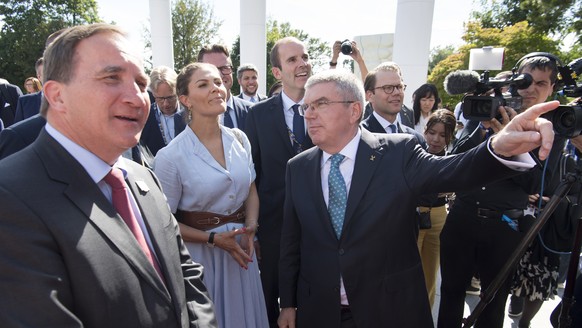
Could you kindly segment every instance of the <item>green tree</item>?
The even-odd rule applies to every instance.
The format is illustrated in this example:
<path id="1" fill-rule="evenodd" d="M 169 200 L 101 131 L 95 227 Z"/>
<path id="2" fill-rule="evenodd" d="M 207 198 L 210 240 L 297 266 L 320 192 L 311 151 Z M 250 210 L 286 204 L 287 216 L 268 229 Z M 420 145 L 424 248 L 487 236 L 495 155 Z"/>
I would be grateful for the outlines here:
<path id="1" fill-rule="evenodd" d="M 277 40 L 285 37 L 292 36 L 297 38 L 306 44 L 314 72 L 321 70 L 326 67 L 331 55 L 331 47 L 318 38 L 310 37 L 307 33 L 302 30 L 292 28 L 289 22 L 281 23 L 275 20 L 270 20 L 266 23 L 267 39 L 267 49 L 266 53 L 267 71 L 267 81 L 266 90 L 268 90 L 272 84 L 277 81 L 271 72 L 271 65 L 269 57 L 271 50 Z M 231 53 L 231 59 L 235 68 L 240 67 L 240 37 L 237 38 L 233 45 Z M 235 76 L 232 90 L 233 94 L 238 94 L 241 89 Z"/>
<path id="2" fill-rule="evenodd" d="M 202 47 L 213 42 L 223 21 L 217 21 L 214 17 L 213 8 L 199 0 L 177 0 L 174 5 L 172 11 L 172 21 L 175 67 L 179 69 L 196 60 L 197 54 Z"/>
<path id="3" fill-rule="evenodd" d="M 29 76 L 36 76 L 34 66 L 36 60 L 42 56 L 45 46 L 46 38 L 52 33 L 60 29 L 80 24 L 99 22 L 96 2 L 92 0 L 1 0 L 0 5 L 0 20 L 4 23 L 0 32 L 0 70 L 2 77 L 7 79 L 12 83 L 19 85 Z"/>
<path id="4" fill-rule="evenodd" d="M 505 48 L 504 59 L 502 70 L 511 70 L 517 61 L 525 55 L 533 51 L 546 51 L 560 56 L 559 45 L 559 41 L 553 40 L 543 33 L 536 32 L 529 26 L 527 22 L 521 22 L 503 29 L 482 27 L 479 22 L 470 22 L 466 24 L 466 29 L 463 39 L 466 43 L 458 49 L 458 51 L 437 64 L 428 77 L 428 81 L 436 85 L 443 100 L 443 105 L 450 106 L 454 106 L 462 97 L 462 95 L 450 96 L 444 90 L 443 82 L 446 76 L 451 72 L 462 69 L 467 69 L 469 60 L 469 53 L 471 48 L 481 48 L 485 46 L 501 47 Z M 499 71 L 492 71 L 490 75 L 494 76 Z"/>
<path id="5" fill-rule="evenodd" d="M 436 65 L 450 55 L 453 54 L 455 49 L 453 45 L 448 45 L 446 46 L 438 46 L 432 49 L 431 50 L 429 57 L 429 61 L 428 74 L 430 74 Z"/>
<path id="6" fill-rule="evenodd" d="M 582 0 L 481 0 L 481 5 L 479 11 L 473 11 L 472 16 L 482 23 L 482 27 L 493 28 L 498 28 L 502 29 L 522 21 L 528 21 L 533 31 L 544 34 L 555 35 L 565 35 L 569 33 L 574 33 L 582 42 L 582 35 L 581 31 L 582 23 L 579 18 L 582 14 Z"/>

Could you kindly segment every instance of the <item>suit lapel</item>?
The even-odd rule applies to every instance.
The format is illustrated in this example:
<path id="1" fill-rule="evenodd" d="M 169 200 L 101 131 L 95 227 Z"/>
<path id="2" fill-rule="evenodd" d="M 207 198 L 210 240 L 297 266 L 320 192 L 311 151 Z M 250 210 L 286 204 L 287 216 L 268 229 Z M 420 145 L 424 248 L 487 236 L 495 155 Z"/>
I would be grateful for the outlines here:
<path id="1" fill-rule="evenodd" d="M 49 176 L 54 180 L 67 184 L 63 193 L 86 217 L 123 255 L 130 265 L 151 285 L 169 300 L 168 293 L 158 277 L 156 272 L 143 252 L 137 241 L 127 226 L 108 200 L 82 166 L 59 144 L 43 130 L 35 143 L 36 149 L 43 161 Z M 137 203 L 141 206 L 139 199 Z M 131 191 L 136 195 L 135 191 Z"/>
<path id="2" fill-rule="evenodd" d="M 321 163 L 322 151 L 318 148 L 310 151 L 307 155 L 305 163 L 308 163 L 305 172 L 307 179 L 310 185 L 310 189 L 313 193 L 311 198 L 315 203 L 315 208 L 317 212 L 317 217 L 323 220 L 323 224 L 326 228 L 327 233 L 336 238 L 335 231 L 331 222 L 331 218 L 327 209 L 327 206 L 323 195 L 321 177 Z"/>
<path id="3" fill-rule="evenodd" d="M 381 161 L 386 149 L 386 145 L 381 145 L 372 133 L 371 133 L 362 128 L 362 134 L 358 149 L 356 156 L 354 169 L 351 186 L 349 191 L 344 222 L 344 231 L 352 219 L 352 217 L 366 190 L 373 177 L 376 170 Z"/>

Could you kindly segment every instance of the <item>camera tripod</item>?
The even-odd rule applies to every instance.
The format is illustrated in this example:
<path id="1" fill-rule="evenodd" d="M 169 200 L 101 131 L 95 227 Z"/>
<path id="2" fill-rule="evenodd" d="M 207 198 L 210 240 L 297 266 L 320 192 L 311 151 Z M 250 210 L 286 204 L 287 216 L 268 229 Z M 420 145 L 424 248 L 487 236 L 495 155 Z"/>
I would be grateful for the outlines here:
<path id="1" fill-rule="evenodd" d="M 544 208 L 533 226 L 529 229 L 519 245 L 513 252 L 508 260 L 486 290 L 481 293 L 480 300 L 476 307 L 468 317 L 463 319 L 463 328 L 472 327 L 479 316 L 488 304 L 494 298 L 496 293 L 503 284 L 507 278 L 509 273 L 513 271 L 516 265 L 538 233 L 553 213 L 562 199 L 564 199 L 576 181 L 582 181 L 582 172 L 577 166 L 576 173 L 567 173 Z M 566 328 L 570 327 L 571 320 L 569 316 L 569 311 L 574 302 L 573 297 L 574 285 L 579 259 L 582 234 L 582 225 L 578 219 L 578 225 L 573 248 L 571 255 L 567 277 L 567 284 L 563 296 L 562 303 L 562 307 L 559 320 L 559 328 Z"/>

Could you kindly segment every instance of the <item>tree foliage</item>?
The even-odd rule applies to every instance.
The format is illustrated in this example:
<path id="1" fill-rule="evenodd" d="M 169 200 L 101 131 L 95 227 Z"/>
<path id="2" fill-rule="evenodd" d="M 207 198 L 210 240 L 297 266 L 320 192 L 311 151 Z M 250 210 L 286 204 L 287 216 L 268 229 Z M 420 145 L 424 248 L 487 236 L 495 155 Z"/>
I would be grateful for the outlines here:
<path id="1" fill-rule="evenodd" d="M 270 53 L 276 41 L 285 37 L 292 36 L 297 38 L 306 44 L 314 72 L 316 72 L 327 66 L 331 53 L 330 47 L 321 39 L 312 37 L 307 33 L 302 30 L 292 28 L 289 22 L 281 23 L 275 20 L 270 20 L 266 23 L 267 37 L 267 49 L 266 53 L 267 71 L 267 83 L 266 90 L 268 90 L 272 84 L 277 81 L 270 71 L 272 67 L 269 58 Z M 237 38 L 232 47 L 231 56 L 234 68 L 240 67 L 240 37 Z M 235 77 L 232 90 L 233 94 L 238 94 L 240 89 L 238 82 Z"/>
<path id="2" fill-rule="evenodd" d="M 0 3 L 0 19 L 4 24 L 0 32 L 0 74 L 12 83 L 19 85 L 29 76 L 36 76 L 34 65 L 37 59 L 42 56 L 45 46 L 46 38 L 54 32 L 64 28 L 80 24 L 99 22 L 96 2 L 91 0 L 3 0 Z"/>
<path id="3" fill-rule="evenodd" d="M 498 28 L 503 29 L 522 21 L 528 21 L 533 31 L 544 34 L 553 35 L 565 35 L 569 33 L 574 33 L 582 42 L 582 23 L 580 20 L 582 13 L 582 0 L 481 0 L 481 9 L 472 13 L 472 15 L 476 20 L 480 21 L 483 27 L 490 28 Z"/>
<path id="4" fill-rule="evenodd" d="M 438 46 L 432 49 L 431 50 L 429 57 L 429 65 L 428 67 L 429 71 L 428 73 L 430 74 L 436 65 L 450 55 L 454 53 L 455 49 L 453 45 L 448 45 L 446 46 Z"/>
<path id="5" fill-rule="evenodd" d="M 223 22 L 215 20 L 213 8 L 209 5 L 198 0 L 177 0 L 174 5 L 172 11 L 172 21 L 175 67 L 179 69 L 196 60 L 197 55 L 200 49 L 204 46 L 213 43 Z"/>
<path id="6" fill-rule="evenodd" d="M 475 48 L 481 48 L 485 46 L 501 47 L 505 48 L 504 59 L 502 70 L 511 70 L 515 64 L 520 58 L 529 53 L 535 51 L 543 51 L 552 53 L 561 56 L 559 49 L 559 41 L 553 40 L 543 33 L 537 32 L 526 22 L 521 22 L 503 29 L 497 28 L 487 28 L 483 27 L 477 22 L 470 22 L 466 24 L 466 29 L 463 40 L 467 43 L 460 47 L 457 52 L 449 56 L 444 60 L 438 63 L 432 71 L 428 78 L 429 82 L 435 84 L 439 90 L 439 94 L 443 100 L 443 105 L 454 106 L 462 97 L 461 95 L 453 96 L 447 94 L 444 90 L 443 82 L 446 76 L 453 71 L 468 68 L 469 56 L 470 49 Z M 493 76 L 500 71 L 493 71 L 489 73 Z"/>

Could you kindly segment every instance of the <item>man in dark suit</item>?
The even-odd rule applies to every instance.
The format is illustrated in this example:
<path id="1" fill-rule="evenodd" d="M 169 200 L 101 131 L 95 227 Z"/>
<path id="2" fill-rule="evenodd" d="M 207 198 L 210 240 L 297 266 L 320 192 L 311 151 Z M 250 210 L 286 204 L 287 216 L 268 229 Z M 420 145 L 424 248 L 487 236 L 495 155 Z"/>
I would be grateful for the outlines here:
<path id="1" fill-rule="evenodd" d="M 203 48 L 199 51 L 197 60 L 200 62 L 209 63 L 215 65 L 220 72 L 223 82 L 223 83 L 227 90 L 227 96 L 226 100 L 227 104 L 227 110 L 221 118 L 221 123 L 225 126 L 232 128 L 237 128 L 244 131 L 246 118 L 249 109 L 253 103 L 237 97 L 233 97 L 231 91 L 233 83 L 233 67 L 229 52 L 226 46 L 217 44 L 214 44 Z"/>
<path id="2" fill-rule="evenodd" d="M 364 82 L 366 97 L 371 105 L 373 112 L 367 118 L 362 121 L 361 126 L 371 132 L 378 133 L 405 133 L 414 135 L 419 143 L 426 149 L 426 143 L 423 136 L 412 128 L 398 122 L 397 117 L 399 113 L 401 114 L 402 103 L 404 96 L 404 87 L 398 66 L 392 63 L 385 63 L 380 65 L 368 73 Z"/>
<path id="3" fill-rule="evenodd" d="M 40 109 L 41 102 L 42 96 L 42 91 L 40 91 L 35 93 L 24 95 L 19 98 L 17 103 L 16 112 L 15 116 L 14 123 L 24 120 L 35 115 L 39 113 Z"/>
<path id="4" fill-rule="evenodd" d="M 154 157 L 160 149 L 164 147 L 174 138 L 185 129 L 186 123 L 184 116 L 184 111 L 181 111 L 176 92 L 176 85 L 177 73 L 172 69 L 165 66 L 160 66 L 153 69 L 150 75 L 150 83 L 149 88 L 155 101 L 151 106 L 149 116 L 140 138 L 140 144 L 147 147 Z"/>
<path id="5" fill-rule="evenodd" d="M 280 278 L 281 308 L 278 327 L 434 327 L 416 241 L 417 224 L 413 215 L 420 194 L 465 188 L 490 179 L 496 179 L 518 173 L 501 163 L 502 158 L 511 158 L 543 144 L 542 153 L 547 157 L 553 138 L 552 123 L 536 117 L 558 106 L 556 101 L 536 107 L 515 119 L 490 142 L 459 156 L 439 157 L 428 154 L 419 147 L 414 137 L 402 134 L 374 134 L 358 128 L 363 109 L 363 90 L 360 83 L 352 73 L 330 70 L 313 76 L 307 81 L 303 109 L 309 133 L 316 146 L 291 159 L 287 165 L 284 216 L 281 242 Z M 534 164 L 510 162 L 524 171 Z M 487 175 L 474 173 L 486 169 Z"/>
<path id="6" fill-rule="evenodd" d="M 277 319 L 279 312 L 279 303 L 278 272 L 281 229 L 283 216 L 283 206 L 285 186 L 285 169 L 287 161 L 298 153 L 313 146 L 310 138 L 305 132 L 304 119 L 300 116 L 296 105 L 303 102 L 304 86 L 311 73 L 311 66 L 305 45 L 296 38 L 285 38 L 276 42 L 270 54 L 273 75 L 284 84 L 280 94 L 257 104 L 249 111 L 246 132 L 251 145 L 256 174 L 256 183 L 260 201 L 258 238 L 260 246 L 260 269 L 267 310 L 271 327 L 277 327 Z"/>
<path id="7" fill-rule="evenodd" d="M 251 64 L 242 64 L 237 70 L 237 79 L 242 91 L 237 97 L 248 101 L 254 103 L 267 99 L 267 97 L 258 93 L 258 69 L 255 65 Z"/>
<path id="8" fill-rule="evenodd" d="M 0 79 L 0 119 L 2 119 L 4 127 L 10 127 L 14 122 L 18 99 L 23 95 L 21 90 L 18 86 L 11 84 L 5 79 Z"/>
<path id="9" fill-rule="evenodd" d="M 23 149 L 35 141 L 47 120 L 39 114 L 23 121 L 16 123 L 0 132 L 0 160 Z"/>
<path id="10" fill-rule="evenodd" d="M 180 236 L 178 226 L 168 207 L 158 181 L 151 171 L 120 157 L 123 152 L 137 143 L 148 114 L 149 104 L 146 89 L 148 78 L 143 71 L 140 53 L 131 49 L 126 34 L 113 25 L 95 24 L 74 27 L 63 32 L 45 51 L 45 95 L 40 113 L 47 118 L 47 124 L 32 145 L 0 162 L 0 171 L 12 173 L 0 175 L 0 258 L 3 264 L 0 273 L 0 289 L 9 296 L 0 298 L 0 321 L 3 327 L 69 326 L 75 327 L 217 327 L 212 303 L 202 282 L 202 267 L 191 260 Z M 116 174 L 118 179 L 116 184 L 109 179 Z"/>

